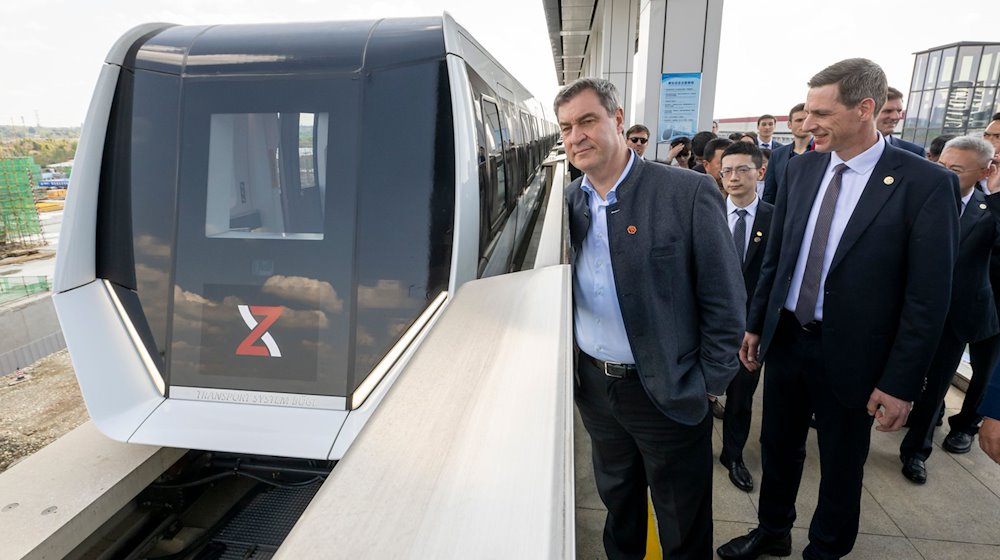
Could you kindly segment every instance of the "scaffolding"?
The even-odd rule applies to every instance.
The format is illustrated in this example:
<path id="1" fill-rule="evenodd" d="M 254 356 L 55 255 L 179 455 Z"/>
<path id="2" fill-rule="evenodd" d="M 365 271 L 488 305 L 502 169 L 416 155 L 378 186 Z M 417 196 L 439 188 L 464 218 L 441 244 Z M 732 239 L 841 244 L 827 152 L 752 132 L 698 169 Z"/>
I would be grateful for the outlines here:
<path id="1" fill-rule="evenodd" d="M 41 176 L 41 169 L 30 156 L 24 157 L 0 159 L 0 256 L 12 250 L 23 249 L 45 244 L 34 195 L 37 181 Z"/>

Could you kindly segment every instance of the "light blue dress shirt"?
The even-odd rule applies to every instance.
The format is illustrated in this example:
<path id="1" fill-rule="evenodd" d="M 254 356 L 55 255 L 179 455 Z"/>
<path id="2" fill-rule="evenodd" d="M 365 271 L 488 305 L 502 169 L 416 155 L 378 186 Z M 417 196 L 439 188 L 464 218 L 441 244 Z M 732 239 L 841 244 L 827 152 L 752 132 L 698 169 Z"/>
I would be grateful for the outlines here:
<path id="1" fill-rule="evenodd" d="M 590 216 L 590 227 L 575 260 L 574 266 L 575 338 L 581 351 L 591 356 L 604 361 L 628 364 L 634 364 L 635 360 L 628 340 L 618 299 L 611 263 L 607 224 L 607 209 L 617 201 L 617 188 L 629 173 L 636 157 L 631 151 L 629 161 L 614 186 L 602 201 L 585 174 L 579 187 L 587 194 Z"/>
<path id="2" fill-rule="evenodd" d="M 814 318 L 822 322 L 825 282 L 835 253 L 848 223 L 860 199 L 874 168 L 884 152 L 886 140 L 880 136 L 878 140 L 868 149 L 846 162 L 833 152 L 810 212 L 788 294 L 784 307 L 794 312 L 798 300 L 808 255 L 822 200 L 833 177 L 835 167 L 843 162 L 849 168 L 841 175 L 841 190 L 836 202 L 823 263 L 819 291 Z M 884 188 L 881 180 L 875 188 Z"/>

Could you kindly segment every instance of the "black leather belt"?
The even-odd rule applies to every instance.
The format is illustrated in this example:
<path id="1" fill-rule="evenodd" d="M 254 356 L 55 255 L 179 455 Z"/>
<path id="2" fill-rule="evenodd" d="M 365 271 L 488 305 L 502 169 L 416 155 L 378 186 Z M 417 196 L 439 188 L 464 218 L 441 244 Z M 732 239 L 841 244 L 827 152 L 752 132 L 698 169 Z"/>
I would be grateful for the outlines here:
<path id="1" fill-rule="evenodd" d="M 633 364 L 627 364 L 610 362 L 606 362 L 593 357 L 580 351 L 580 357 L 588 361 L 604 373 L 606 376 L 621 379 L 627 378 L 638 373 L 637 367 Z"/>
<path id="2" fill-rule="evenodd" d="M 817 335 L 822 333 L 822 321 L 815 320 L 805 324 L 800 324 L 792 311 L 791 311 L 786 308 L 782 308 L 781 315 L 783 317 L 793 325 L 799 329 L 811 335 Z"/>

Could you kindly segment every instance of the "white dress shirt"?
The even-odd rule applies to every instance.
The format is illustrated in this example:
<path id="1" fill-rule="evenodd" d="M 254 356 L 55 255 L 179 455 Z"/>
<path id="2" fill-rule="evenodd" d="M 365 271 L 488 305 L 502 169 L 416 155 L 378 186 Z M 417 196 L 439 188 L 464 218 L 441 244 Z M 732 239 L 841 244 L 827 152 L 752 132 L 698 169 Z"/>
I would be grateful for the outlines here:
<path id="1" fill-rule="evenodd" d="M 974 188 L 969 193 L 969 194 L 961 198 L 961 204 L 960 217 L 963 215 L 967 205 L 974 193 Z"/>
<path id="2" fill-rule="evenodd" d="M 748 212 L 745 219 L 745 232 L 744 240 L 743 255 L 746 255 L 751 238 L 751 234 L 759 203 L 759 199 L 755 196 L 752 202 L 747 206 L 742 208 Z M 732 201 L 731 197 L 726 197 L 726 203 L 729 228 L 731 233 L 735 232 L 735 229 L 738 218 L 737 210 L 740 209 Z"/>
<path id="3" fill-rule="evenodd" d="M 758 146 L 759 148 L 763 148 L 772 149 L 773 143 L 773 136 L 772 139 L 767 141 L 768 142 L 758 141 Z"/>
<path id="4" fill-rule="evenodd" d="M 885 148 L 886 140 L 880 136 L 878 140 L 866 151 L 845 162 L 834 151 L 831 155 L 831 159 L 811 208 L 788 294 L 785 301 L 785 308 L 795 312 L 808 255 L 822 200 L 834 175 L 834 168 L 844 162 L 848 168 L 841 176 L 841 190 L 836 202 L 822 268 L 819 290 L 814 318 L 820 322 L 823 318 L 823 309 L 825 281 L 841 238 L 873 171 Z M 873 188 L 885 188 L 880 180 Z"/>
<path id="5" fill-rule="evenodd" d="M 624 325 L 611 263 L 607 224 L 607 207 L 617 202 L 617 188 L 629 173 L 637 155 L 632 151 L 628 163 L 605 199 L 601 199 L 590 182 L 588 176 L 584 174 L 580 187 L 587 194 L 590 214 L 590 227 L 574 262 L 574 302 L 575 310 L 574 331 L 579 350 L 602 361 L 631 364 L 635 361 Z"/>

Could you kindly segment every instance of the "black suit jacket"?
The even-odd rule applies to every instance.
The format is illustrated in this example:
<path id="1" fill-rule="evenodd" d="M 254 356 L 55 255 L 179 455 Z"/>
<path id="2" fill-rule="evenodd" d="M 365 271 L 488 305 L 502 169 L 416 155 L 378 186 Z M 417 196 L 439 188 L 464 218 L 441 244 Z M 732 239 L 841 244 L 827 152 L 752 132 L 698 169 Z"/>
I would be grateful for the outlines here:
<path id="1" fill-rule="evenodd" d="M 950 298 L 952 273 L 958 246 L 958 177 L 944 168 L 887 144 L 839 241 L 825 284 L 822 331 L 824 370 L 839 401 L 849 407 L 864 407 L 874 387 L 898 398 L 913 402 L 919 393 L 945 322 Z M 809 215 L 831 157 L 829 153 L 807 152 L 788 161 L 785 188 L 779 192 L 761 275 L 748 318 L 748 331 L 761 334 L 760 354 L 765 360 L 787 297 Z"/>
<path id="2" fill-rule="evenodd" d="M 769 158 L 764 180 L 765 184 L 764 188 L 761 194 L 761 199 L 766 202 L 773 205 L 776 199 L 776 194 L 784 180 L 785 169 L 792 155 L 793 144 L 786 144 L 772 151 L 771 157 Z"/>
<path id="3" fill-rule="evenodd" d="M 747 311 L 749 312 L 750 305 L 759 280 L 765 249 L 770 236 L 770 228 L 774 207 L 761 199 L 758 205 L 751 232 L 750 239 L 742 267 L 744 281 L 747 297 Z"/>
<path id="4" fill-rule="evenodd" d="M 607 208 L 607 229 L 615 285 L 626 332 L 645 392 L 665 416 L 691 426 L 703 420 L 708 411 L 707 393 L 722 395 L 739 368 L 738 353 L 744 329 L 745 297 L 734 243 L 726 221 L 723 201 L 714 180 L 704 174 L 636 159 L 628 175 L 617 188 L 617 202 Z M 565 188 L 574 263 L 591 223 L 587 197 L 578 179 Z"/>
<path id="5" fill-rule="evenodd" d="M 886 137 L 890 144 L 896 147 L 913 153 L 921 157 L 926 158 L 926 152 L 923 147 L 914 143 L 902 140 L 892 135 Z"/>
<path id="6" fill-rule="evenodd" d="M 947 323 L 961 341 L 973 342 L 985 339 L 1000 332 L 993 292 L 990 280 L 990 261 L 993 250 L 1000 245 L 1000 195 L 985 196 L 980 190 L 974 190 L 965 210 L 960 219 L 960 242 L 954 270 L 951 302 Z"/>

